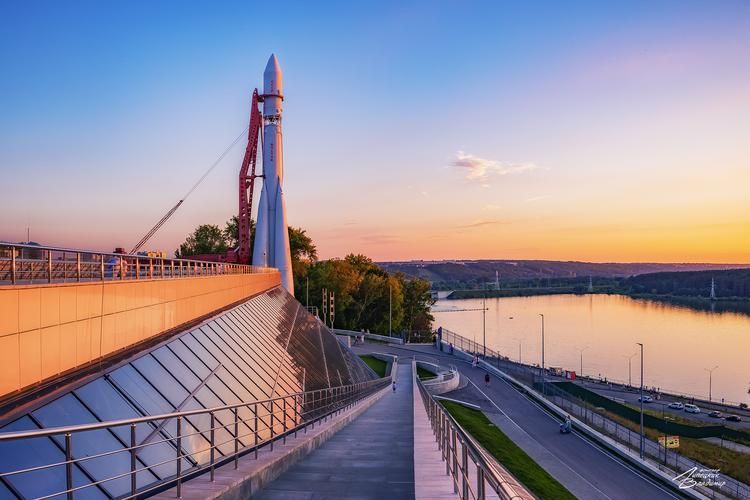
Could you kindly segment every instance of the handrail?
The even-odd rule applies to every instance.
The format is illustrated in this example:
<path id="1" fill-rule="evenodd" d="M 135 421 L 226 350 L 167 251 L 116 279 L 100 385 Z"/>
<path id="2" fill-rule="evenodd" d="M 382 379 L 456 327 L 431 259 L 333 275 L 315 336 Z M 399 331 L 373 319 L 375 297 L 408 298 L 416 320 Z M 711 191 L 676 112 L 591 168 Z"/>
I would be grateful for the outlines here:
<path id="1" fill-rule="evenodd" d="M 416 359 L 413 363 L 414 378 L 441 452 L 441 458 L 446 464 L 446 474 L 451 474 L 455 491 L 462 500 L 470 499 L 481 500 L 486 498 L 487 485 L 503 500 L 517 499 L 532 500 L 536 498 L 508 472 L 503 469 L 461 426 L 439 402 L 429 393 L 424 384 L 416 374 Z M 473 463 L 475 469 L 473 473 L 469 468 L 469 458 Z M 475 486 L 470 485 L 474 478 Z"/>
<path id="2" fill-rule="evenodd" d="M 65 494 L 70 500 L 74 493 L 85 488 L 97 488 L 106 483 L 131 476 L 130 494 L 124 498 L 133 498 L 146 492 L 176 484 L 179 498 L 182 479 L 208 469 L 213 480 L 215 467 L 233 461 L 237 469 L 239 456 L 254 452 L 257 460 L 259 448 L 269 445 L 272 451 L 275 441 L 285 440 L 291 433 L 307 432 L 307 428 L 327 419 L 335 414 L 356 404 L 368 396 L 390 385 L 391 376 L 358 383 L 295 393 L 278 397 L 215 407 L 134 418 L 17 432 L 0 433 L 0 442 L 59 436 L 65 456 L 63 461 L 0 473 L 1 478 L 64 466 L 66 489 L 52 493 L 49 497 Z M 83 432 L 116 428 L 130 428 L 130 441 L 121 447 L 92 455 L 74 457 L 74 437 Z M 85 462 L 117 454 L 128 453 L 131 458 L 129 471 L 113 471 L 113 477 L 93 478 L 83 485 L 73 486 L 73 466 L 86 467 Z M 163 439 L 152 441 L 147 439 L 139 443 L 136 437 L 137 424 L 150 423 L 156 426 L 160 421 L 176 420 L 176 435 L 162 434 Z M 136 486 L 136 473 L 147 469 L 152 470 L 169 463 L 176 463 L 176 474 L 140 487 Z M 168 443 L 173 451 L 172 458 L 155 464 L 147 463 L 139 454 L 145 447 Z M 184 448 L 191 436 L 201 435 L 211 443 L 207 448 Z M 196 415 L 207 415 L 210 419 L 209 429 L 201 429 L 188 418 Z M 217 442 L 216 435 L 218 429 L 230 434 L 229 439 Z M 250 411 L 250 417 L 240 415 L 240 407 Z M 233 442 L 233 454 L 224 449 Z M 220 448 L 221 458 L 216 457 L 216 448 Z M 183 461 L 188 467 L 183 470 Z M 186 427 L 185 422 L 195 430 Z"/>
<path id="3" fill-rule="evenodd" d="M 213 275 L 268 273 L 276 269 L 248 265 L 222 262 L 132 254 L 103 252 L 59 247 L 0 242 L 0 284 L 32 284 L 36 282 L 69 282 L 178 278 Z"/>

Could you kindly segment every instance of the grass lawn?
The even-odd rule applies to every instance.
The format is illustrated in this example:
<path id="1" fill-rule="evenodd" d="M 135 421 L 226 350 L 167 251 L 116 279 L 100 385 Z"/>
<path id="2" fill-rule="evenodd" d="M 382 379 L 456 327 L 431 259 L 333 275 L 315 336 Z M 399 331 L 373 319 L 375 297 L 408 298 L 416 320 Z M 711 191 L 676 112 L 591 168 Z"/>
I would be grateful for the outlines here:
<path id="1" fill-rule="evenodd" d="M 419 379 L 422 380 L 427 380 L 435 378 L 436 376 L 435 374 L 422 368 L 418 366 L 417 367 L 417 374 Z"/>
<path id="2" fill-rule="evenodd" d="M 488 420 L 481 411 L 473 410 L 449 401 L 441 401 L 443 405 L 465 430 L 469 433 L 525 486 L 533 493 L 541 499 L 576 499 L 568 490 L 541 467 L 498 428 Z"/>
<path id="3" fill-rule="evenodd" d="M 387 363 L 384 361 L 374 357 L 370 355 L 363 355 L 359 357 L 377 374 L 381 377 L 385 377 L 386 373 Z"/>
<path id="4" fill-rule="evenodd" d="M 750 457 L 746 454 L 725 448 L 703 440 L 680 436 L 680 444 L 679 453 L 687 457 L 697 461 L 709 468 L 718 468 L 723 473 L 738 480 L 746 483 L 750 482 Z M 603 414 L 608 418 L 636 432 L 640 432 L 640 425 L 606 410 L 597 412 Z M 656 441 L 665 433 L 645 426 L 644 431 L 648 438 Z"/>

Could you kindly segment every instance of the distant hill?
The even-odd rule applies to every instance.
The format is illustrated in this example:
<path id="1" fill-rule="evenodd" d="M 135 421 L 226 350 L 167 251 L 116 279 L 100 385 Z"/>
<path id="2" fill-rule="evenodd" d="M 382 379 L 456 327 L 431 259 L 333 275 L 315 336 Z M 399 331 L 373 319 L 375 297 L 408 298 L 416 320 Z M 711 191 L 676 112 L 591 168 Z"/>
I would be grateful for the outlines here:
<path id="1" fill-rule="evenodd" d="M 623 280 L 622 286 L 628 289 L 630 294 L 636 295 L 641 294 L 701 297 L 709 298 L 712 280 L 714 281 L 716 298 L 720 299 L 733 298 L 750 298 L 750 269 L 735 269 L 733 270 L 720 270 L 689 272 L 664 272 L 640 275 Z"/>
<path id="2" fill-rule="evenodd" d="M 382 262 L 378 264 L 389 272 L 401 272 L 409 276 L 423 278 L 442 288 L 470 288 L 494 281 L 497 272 L 501 283 L 537 280 L 548 280 L 558 278 L 580 278 L 584 277 L 625 278 L 650 273 L 740 269 L 750 268 L 750 264 L 703 264 L 681 263 L 595 263 L 571 261 L 519 260 L 460 260 L 456 261 L 428 261 Z"/>

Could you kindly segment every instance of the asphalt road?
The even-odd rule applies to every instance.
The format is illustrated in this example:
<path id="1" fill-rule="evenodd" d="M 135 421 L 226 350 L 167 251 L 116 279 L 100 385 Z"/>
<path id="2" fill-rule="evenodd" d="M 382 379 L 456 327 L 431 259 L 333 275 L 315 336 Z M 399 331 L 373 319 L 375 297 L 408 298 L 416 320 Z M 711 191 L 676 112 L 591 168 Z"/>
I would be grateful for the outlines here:
<path id="1" fill-rule="evenodd" d="M 418 350 L 426 358 L 439 358 L 446 364 L 455 364 L 462 374 L 474 383 L 477 389 L 483 393 L 505 418 L 520 429 L 523 436 L 516 440 L 520 446 L 534 448 L 537 455 L 540 451 L 549 459 L 544 465 L 546 469 L 579 497 L 609 499 L 654 499 L 677 498 L 674 494 L 661 487 L 578 434 L 561 435 L 558 430 L 558 421 L 535 403 L 523 395 L 506 382 L 493 376 L 489 387 L 484 384 L 484 371 L 459 360 L 455 357 L 443 354 L 428 346 L 403 348 L 368 344 L 354 348 L 360 352 L 389 352 L 402 356 L 416 355 Z"/>
<path id="2" fill-rule="evenodd" d="M 725 416 L 732 413 L 740 415 L 743 421 L 738 423 L 726 421 L 722 418 L 709 417 L 708 413 L 711 410 L 701 406 L 700 401 L 695 404 L 701 409 L 701 413 L 697 414 L 688 413 L 683 410 L 668 408 L 668 404 L 674 401 L 685 402 L 686 400 L 663 395 L 662 399 L 656 400 L 650 403 L 644 403 L 644 409 L 656 410 L 660 412 L 663 410 L 665 415 L 673 415 L 688 419 L 695 420 L 697 424 L 710 425 L 723 425 L 738 429 L 747 429 L 750 425 L 748 418 L 739 411 L 735 411 L 729 410 L 721 413 Z M 583 386 L 607 398 L 623 400 L 627 403 L 636 406 L 640 405 L 638 399 L 640 395 L 639 391 L 630 391 L 614 389 L 610 389 L 601 384 L 591 383 L 582 383 Z M 649 392 L 644 390 L 644 394 L 654 396 Z"/>

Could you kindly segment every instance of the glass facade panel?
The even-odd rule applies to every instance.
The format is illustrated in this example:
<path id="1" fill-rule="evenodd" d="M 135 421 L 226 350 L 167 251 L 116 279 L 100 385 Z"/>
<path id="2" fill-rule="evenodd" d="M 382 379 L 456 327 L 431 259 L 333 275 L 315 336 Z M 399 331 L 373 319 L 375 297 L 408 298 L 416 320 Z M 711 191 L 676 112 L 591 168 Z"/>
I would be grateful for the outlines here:
<path id="1" fill-rule="evenodd" d="M 54 427 L 98 422 L 98 421 L 73 394 L 68 394 L 35 411 L 31 414 L 45 427 Z M 79 459 L 122 449 L 124 444 L 117 439 L 108 429 L 95 430 L 75 433 L 72 436 L 72 454 L 74 458 Z M 130 455 L 123 450 L 113 454 L 79 461 L 77 465 L 97 481 L 102 481 L 130 471 Z M 113 496 L 123 495 L 130 491 L 130 481 L 128 477 L 122 477 L 117 479 L 107 481 L 102 484 L 103 488 Z M 145 472 L 139 478 L 141 486 L 154 482 L 157 478 L 150 473 Z M 59 446 L 64 446 L 64 436 L 56 435 L 53 439 L 57 441 Z"/>
<path id="2" fill-rule="evenodd" d="M 28 439 L 0 442 L 0 472 L 6 472 L 36 467 L 65 461 L 65 456 L 62 450 L 48 436 Z M 66 489 L 65 469 L 63 464 L 55 467 L 9 476 L 5 479 L 25 498 L 35 498 L 56 493 Z M 39 428 L 27 415 L 1 428 L 0 432 L 16 432 L 26 430 L 35 430 Z M 76 498 L 93 499 L 107 498 L 105 494 L 96 487 L 89 487 L 76 492 Z M 78 467 L 74 467 L 73 481 L 74 487 L 81 486 L 90 482 L 84 475 Z"/>
<path id="3" fill-rule="evenodd" d="M 186 400 L 189 396 L 189 392 L 163 367 L 150 355 L 136 359 L 131 363 L 136 370 L 158 390 L 175 408 L 179 408 Z M 175 374 L 178 376 L 187 376 L 186 371 L 183 364 L 183 372 Z M 195 382 L 195 377 L 187 377 L 191 382 Z"/>
<path id="4" fill-rule="evenodd" d="M 170 350 L 165 345 L 152 353 L 152 356 L 157 359 L 162 366 L 176 379 L 177 379 L 184 388 L 192 393 L 201 383 L 202 379 L 195 375 L 191 366 L 190 368 Z"/>
<path id="5" fill-rule="evenodd" d="M 136 418 L 143 416 L 108 382 L 102 377 L 76 390 L 75 393 L 92 412 L 102 421 L 106 421 Z M 137 453 L 138 460 L 143 463 L 137 467 L 139 468 L 143 465 L 152 466 L 165 461 L 175 456 L 175 448 L 168 443 L 156 442 L 166 437 L 157 431 L 156 426 L 150 423 L 138 423 L 136 427 L 136 445 L 145 445 L 148 437 L 151 444 L 139 449 Z M 151 468 L 152 472 L 162 479 L 176 475 L 176 463 L 167 463 Z M 112 427 L 112 432 L 125 444 L 130 445 L 131 435 L 130 425 Z M 145 473 L 140 471 L 139 476 Z"/>

